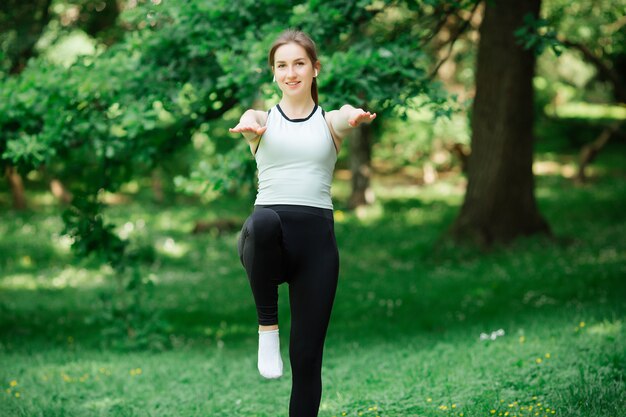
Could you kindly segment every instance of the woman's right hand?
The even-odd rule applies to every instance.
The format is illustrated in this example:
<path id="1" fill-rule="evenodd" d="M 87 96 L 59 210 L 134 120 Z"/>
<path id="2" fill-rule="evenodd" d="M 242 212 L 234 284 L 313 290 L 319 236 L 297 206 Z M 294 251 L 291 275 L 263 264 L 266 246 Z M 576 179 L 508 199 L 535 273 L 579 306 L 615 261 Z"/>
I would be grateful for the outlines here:
<path id="1" fill-rule="evenodd" d="M 233 128 L 229 128 L 229 132 L 234 133 L 241 133 L 245 135 L 248 140 L 251 140 L 262 135 L 266 130 L 268 126 L 261 126 L 257 123 L 251 123 L 241 122 Z M 252 139 L 248 139 L 249 136 Z M 254 137 L 251 136 L 254 135 Z"/>

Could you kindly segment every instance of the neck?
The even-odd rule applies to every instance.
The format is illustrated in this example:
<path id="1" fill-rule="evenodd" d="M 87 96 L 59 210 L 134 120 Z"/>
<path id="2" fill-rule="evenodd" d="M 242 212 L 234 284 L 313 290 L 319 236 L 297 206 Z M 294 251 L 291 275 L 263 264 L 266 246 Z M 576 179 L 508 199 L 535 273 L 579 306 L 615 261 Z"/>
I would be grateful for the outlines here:
<path id="1" fill-rule="evenodd" d="M 283 96 L 279 104 L 285 113 L 296 118 L 301 117 L 308 116 L 312 110 L 315 105 L 313 98 L 309 94 L 309 96 L 301 98 L 297 98 L 293 97 Z"/>

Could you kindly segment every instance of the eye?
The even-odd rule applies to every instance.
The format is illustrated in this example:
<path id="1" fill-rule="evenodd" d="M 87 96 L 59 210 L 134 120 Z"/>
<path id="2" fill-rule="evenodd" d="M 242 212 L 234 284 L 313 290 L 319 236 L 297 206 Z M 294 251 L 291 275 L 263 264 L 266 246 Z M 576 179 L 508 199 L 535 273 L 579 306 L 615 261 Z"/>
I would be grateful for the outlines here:
<path id="1" fill-rule="evenodd" d="M 284 66 L 284 64 L 280 64 L 276 67 L 281 68 L 285 67 Z"/>

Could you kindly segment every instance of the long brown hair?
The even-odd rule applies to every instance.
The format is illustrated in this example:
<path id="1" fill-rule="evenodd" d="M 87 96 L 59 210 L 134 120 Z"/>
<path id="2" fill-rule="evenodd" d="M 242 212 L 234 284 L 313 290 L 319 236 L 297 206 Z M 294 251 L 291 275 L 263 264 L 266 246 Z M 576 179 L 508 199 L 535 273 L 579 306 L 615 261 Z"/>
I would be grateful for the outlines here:
<path id="1" fill-rule="evenodd" d="M 316 46 L 313 40 L 305 33 L 301 31 L 293 29 L 288 29 L 281 33 L 272 45 L 269 54 L 268 59 L 270 67 L 274 67 L 274 56 L 277 49 L 285 44 L 294 43 L 304 48 L 315 70 L 315 65 L 318 60 L 317 57 Z M 318 97 L 317 78 L 314 76 L 311 87 L 311 94 L 315 103 L 318 104 Z"/>

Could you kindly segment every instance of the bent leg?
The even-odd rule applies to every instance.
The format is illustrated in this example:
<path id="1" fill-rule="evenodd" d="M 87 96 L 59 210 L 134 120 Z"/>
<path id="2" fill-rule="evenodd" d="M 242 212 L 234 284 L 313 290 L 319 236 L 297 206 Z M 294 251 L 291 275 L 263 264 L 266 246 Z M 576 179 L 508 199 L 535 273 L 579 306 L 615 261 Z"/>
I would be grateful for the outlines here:
<path id="1" fill-rule="evenodd" d="M 259 324 L 268 326 L 278 324 L 278 286 L 281 282 L 282 270 L 282 231 L 280 218 L 275 211 L 265 208 L 255 210 L 248 218 L 244 224 L 238 242 L 238 248 L 240 259 L 246 271 L 254 297 L 257 310 Z"/>

